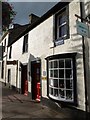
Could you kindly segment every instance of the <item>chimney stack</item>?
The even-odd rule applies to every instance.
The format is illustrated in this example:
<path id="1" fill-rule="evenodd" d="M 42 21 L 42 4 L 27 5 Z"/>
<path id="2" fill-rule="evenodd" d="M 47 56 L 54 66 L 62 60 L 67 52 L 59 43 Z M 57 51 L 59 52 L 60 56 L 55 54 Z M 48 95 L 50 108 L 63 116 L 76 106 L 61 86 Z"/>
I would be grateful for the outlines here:
<path id="1" fill-rule="evenodd" d="M 30 19 L 29 23 L 31 24 L 35 22 L 35 21 L 39 19 L 39 17 L 33 14 L 30 14 L 29 17 L 29 21 Z"/>

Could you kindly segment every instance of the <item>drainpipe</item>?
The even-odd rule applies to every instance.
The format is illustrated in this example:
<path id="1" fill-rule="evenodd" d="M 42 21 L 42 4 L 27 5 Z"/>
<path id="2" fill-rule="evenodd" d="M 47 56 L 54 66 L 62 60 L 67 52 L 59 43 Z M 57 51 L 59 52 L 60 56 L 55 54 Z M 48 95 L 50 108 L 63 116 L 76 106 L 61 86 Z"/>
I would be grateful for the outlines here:
<path id="1" fill-rule="evenodd" d="M 84 77 L 85 91 L 85 106 L 86 118 L 87 116 L 87 88 L 86 75 L 86 69 L 85 62 L 86 64 L 85 59 L 85 47 L 84 40 L 84 36 L 82 36 L 82 41 L 83 55 L 83 61 L 84 73 Z M 80 2 L 80 6 L 81 18 L 84 18 L 83 13 L 83 2 Z M 81 19 L 81 22 L 83 22 L 83 19 Z"/>

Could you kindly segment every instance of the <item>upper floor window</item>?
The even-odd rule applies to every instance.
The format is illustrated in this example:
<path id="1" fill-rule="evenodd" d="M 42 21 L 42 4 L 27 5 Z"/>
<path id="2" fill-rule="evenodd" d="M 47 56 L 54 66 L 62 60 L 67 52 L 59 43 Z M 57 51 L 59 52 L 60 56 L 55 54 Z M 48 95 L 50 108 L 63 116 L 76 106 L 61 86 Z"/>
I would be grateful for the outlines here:
<path id="1" fill-rule="evenodd" d="M 23 46 L 23 53 L 24 53 L 28 52 L 28 35 L 27 33 L 24 37 Z"/>
<path id="2" fill-rule="evenodd" d="M 6 43 L 6 38 L 4 41 L 4 51 L 5 53 Z"/>
<path id="3" fill-rule="evenodd" d="M 11 58 L 12 50 L 12 46 L 10 46 L 9 57 L 10 58 Z"/>
<path id="4" fill-rule="evenodd" d="M 59 41 L 57 40 L 67 39 L 69 36 L 69 29 L 68 25 L 69 27 L 68 13 L 68 8 L 69 7 L 65 8 L 55 15 L 55 29 L 56 27 L 55 32 L 55 40 L 56 40 Z"/>

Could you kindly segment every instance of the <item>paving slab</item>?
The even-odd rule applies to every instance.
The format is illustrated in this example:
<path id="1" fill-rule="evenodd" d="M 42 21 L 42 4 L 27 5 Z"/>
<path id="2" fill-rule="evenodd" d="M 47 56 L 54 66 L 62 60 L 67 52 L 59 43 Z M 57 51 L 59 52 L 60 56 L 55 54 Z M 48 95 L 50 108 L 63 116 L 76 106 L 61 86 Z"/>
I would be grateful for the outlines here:
<path id="1" fill-rule="evenodd" d="M 16 91 L 11 89 L 6 86 L 2 85 L 2 97 L 1 96 L 0 99 L 1 102 L 1 97 L 2 99 L 2 116 L 4 119 L 7 118 L 7 120 L 9 119 L 16 118 L 27 118 L 26 120 L 29 118 L 31 118 L 33 119 L 31 120 L 35 120 L 32 118 L 38 118 L 38 119 L 43 120 L 44 118 L 48 119 L 46 118 L 51 119 L 66 119 L 64 118 L 68 119 L 67 118 L 70 120 L 70 118 L 74 117 L 76 115 L 77 118 L 77 114 L 74 113 L 74 110 L 67 108 L 60 108 L 60 111 L 58 111 L 49 107 L 45 105 L 40 102 L 41 103 L 31 100 L 32 99 L 28 96 L 27 96 L 20 94 Z"/>

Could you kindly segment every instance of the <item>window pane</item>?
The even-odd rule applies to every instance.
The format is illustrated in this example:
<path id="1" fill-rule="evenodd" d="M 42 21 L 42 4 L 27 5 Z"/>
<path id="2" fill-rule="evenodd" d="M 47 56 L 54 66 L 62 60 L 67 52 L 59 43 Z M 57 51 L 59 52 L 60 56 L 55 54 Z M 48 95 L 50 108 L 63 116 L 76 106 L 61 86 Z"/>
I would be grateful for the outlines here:
<path id="1" fill-rule="evenodd" d="M 58 61 L 54 61 L 54 68 L 58 68 Z"/>
<path id="2" fill-rule="evenodd" d="M 58 78 L 58 70 L 54 70 L 54 77 Z"/>
<path id="3" fill-rule="evenodd" d="M 64 88 L 64 79 L 62 80 L 63 79 L 59 79 L 59 86 L 60 88 Z"/>
<path id="4" fill-rule="evenodd" d="M 59 68 L 64 68 L 64 60 L 60 60 L 59 63 Z"/>
<path id="5" fill-rule="evenodd" d="M 53 77 L 53 70 L 50 70 L 50 77 Z"/>
<path id="6" fill-rule="evenodd" d="M 10 46 L 9 57 L 10 58 L 11 58 L 12 50 L 12 46 Z"/>
<path id="7" fill-rule="evenodd" d="M 67 35 L 67 29 L 66 25 L 64 25 L 60 27 L 59 30 L 59 37 L 64 37 L 62 36 Z"/>
<path id="8" fill-rule="evenodd" d="M 54 87 L 57 87 L 58 89 L 58 79 L 54 79 L 53 82 L 54 80 Z"/>
<path id="9" fill-rule="evenodd" d="M 53 68 L 53 62 L 51 62 L 53 61 L 49 62 L 49 68 Z"/>
<path id="10" fill-rule="evenodd" d="M 72 91 L 70 90 L 66 90 L 66 99 L 72 99 Z"/>
<path id="11" fill-rule="evenodd" d="M 49 62 L 51 63 L 51 68 L 53 68 L 53 62 Z"/>
<path id="12" fill-rule="evenodd" d="M 49 68 L 51 68 L 51 62 L 49 60 Z"/>
<path id="13" fill-rule="evenodd" d="M 66 72 L 66 76 L 64 77 L 68 78 L 72 78 L 72 70 L 70 69 L 71 70 L 67 69 L 64 71 Z"/>
<path id="14" fill-rule="evenodd" d="M 62 98 L 66 97 L 64 95 L 64 90 L 61 90 L 60 88 L 59 93 L 61 98 Z"/>
<path id="15" fill-rule="evenodd" d="M 51 88 L 51 95 L 53 95 L 53 88 Z"/>
<path id="16" fill-rule="evenodd" d="M 59 71 L 59 78 L 64 78 L 64 69 L 60 70 Z"/>
<path id="17" fill-rule="evenodd" d="M 27 33 L 24 37 L 23 44 L 23 53 L 26 52 L 28 52 L 28 35 Z"/>
<path id="18" fill-rule="evenodd" d="M 72 89 L 72 80 L 66 80 L 66 89 Z"/>
<path id="19" fill-rule="evenodd" d="M 54 96 L 57 97 L 58 95 L 58 89 L 54 89 Z"/>
<path id="20" fill-rule="evenodd" d="M 65 60 L 65 68 L 71 68 L 71 61 L 72 60 L 69 59 Z"/>
<path id="21" fill-rule="evenodd" d="M 25 52 L 28 52 L 28 44 L 26 42 L 25 48 Z"/>
<path id="22" fill-rule="evenodd" d="M 62 23 L 66 22 L 66 18 L 67 19 L 65 12 L 63 15 L 59 17 L 59 25 L 64 24 Z"/>
<path id="23" fill-rule="evenodd" d="M 50 81 L 50 85 L 53 86 L 53 79 L 48 80 Z"/>

